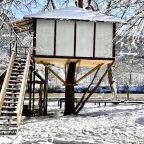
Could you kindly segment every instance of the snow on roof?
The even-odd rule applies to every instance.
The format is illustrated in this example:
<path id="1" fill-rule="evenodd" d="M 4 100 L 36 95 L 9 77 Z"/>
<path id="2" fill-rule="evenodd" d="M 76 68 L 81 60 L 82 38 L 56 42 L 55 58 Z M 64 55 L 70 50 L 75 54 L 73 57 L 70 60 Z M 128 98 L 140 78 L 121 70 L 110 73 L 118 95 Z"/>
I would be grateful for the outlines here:
<path id="1" fill-rule="evenodd" d="M 38 13 L 25 16 L 24 18 L 34 18 L 51 19 L 68 20 L 74 20 L 91 21 L 97 21 L 112 22 L 125 23 L 125 20 L 122 20 L 122 19 L 111 16 L 108 16 L 99 12 L 95 12 L 91 10 L 88 10 L 76 7 L 66 7 L 68 8 L 57 9 L 49 11 L 44 12 L 40 12 Z"/>

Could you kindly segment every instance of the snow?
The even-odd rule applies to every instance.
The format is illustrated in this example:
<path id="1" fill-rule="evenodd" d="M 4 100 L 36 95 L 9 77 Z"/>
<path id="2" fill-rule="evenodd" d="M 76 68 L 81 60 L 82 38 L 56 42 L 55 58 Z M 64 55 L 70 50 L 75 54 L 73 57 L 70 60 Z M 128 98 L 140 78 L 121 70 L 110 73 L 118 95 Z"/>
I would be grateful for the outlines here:
<path id="1" fill-rule="evenodd" d="M 50 111 L 56 112 L 54 116 L 41 117 L 37 117 L 30 119 L 24 120 L 17 135 L 15 139 L 14 136 L 10 136 L 0 137 L 0 143 L 4 144 L 5 143 L 9 143 L 13 141 L 13 143 L 23 143 L 28 144 L 28 143 L 51 144 L 107 144 L 135 144 L 144 143 L 144 105 L 132 105 L 128 104 L 122 105 L 109 105 L 105 107 L 103 106 L 99 107 L 93 104 L 87 104 L 81 113 L 77 116 L 62 116 L 61 111 L 57 106 L 57 102 L 51 102 L 48 107 Z"/>
<path id="2" fill-rule="evenodd" d="M 95 12 L 91 10 L 88 10 L 76 7 L 66 7 L 68 8 L 57 9 L 46 12 L 40 12 L 38 13 L 25 16 L 24 18 L 37 18 L 50 19 L 71 20 L 76 20 L 93 21 L 99 21 L 110 22 L 114 22 L 125 23 L 125 20 L 122 20 L 122 19 L 111 16 L 108 16 L 99 12 Z"/>

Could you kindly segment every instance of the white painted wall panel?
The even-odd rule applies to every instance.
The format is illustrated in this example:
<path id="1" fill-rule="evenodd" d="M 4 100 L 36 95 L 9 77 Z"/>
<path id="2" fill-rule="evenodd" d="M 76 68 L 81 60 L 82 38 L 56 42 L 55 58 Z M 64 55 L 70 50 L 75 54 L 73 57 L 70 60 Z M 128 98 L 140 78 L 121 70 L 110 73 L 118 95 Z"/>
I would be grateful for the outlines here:
<path id="1" fill-rule="evenodd" d="M 94 23 L 92 22 L 86 22 L 82 21 L 84 22 L 77 22 L 77 29 L 76 38 L 77 36 L 76 43 L 76 56 L 81 57 L 93 57 L 93 43 Z"/>
<path id="2" fill-rule="evenodd" d="M 113 35 L 113 24 L 111 23 L 101 22 L 97 22 L 96 25 L 96 40 L 95 53 L 95 57 L 111 58 L 112 56 L 112 49 L 113 45 L 112 47 Z"/>
<path id="3" fill-rule="evenodd" d="M 72 21 L 57 21 L 57 31 L 56 36 L 57 34 L 56 39 L 56 56 L 74 56 L 74 22 Z"/>
<path id="4" fill-rule="evenodd" d="M 36 46 L 37 50 L 36 51 L 36 55 L 54 55 L 54 21 L 52 20 L 37 19 L 37 25 L 36 30 L 37 28 L 36 35 Z"/>

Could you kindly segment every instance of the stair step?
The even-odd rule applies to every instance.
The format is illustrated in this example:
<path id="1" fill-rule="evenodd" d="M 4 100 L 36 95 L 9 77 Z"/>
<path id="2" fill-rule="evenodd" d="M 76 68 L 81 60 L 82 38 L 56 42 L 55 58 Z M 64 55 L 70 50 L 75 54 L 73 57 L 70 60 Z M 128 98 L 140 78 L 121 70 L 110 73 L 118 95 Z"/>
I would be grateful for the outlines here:
<path id="1" fill-rule="evenodd" d="M 14 90 L 15 91 L 20 91 L 20 89 L 16 88 L 8 88 L 5 90 L 12 91 Z"/>
<path id="2" fill-rule="evenodd" d="M 16 121 L 11 122 L 10 120 L 8 123 L 8 120 L 3 120 L 5 121 L 0 121 L 0 126 L 9 126 L 14 127 L 15 126 L 16 128 L 17 124 Z"/>
<path id="3" fill-rule="evenodd" d="M 13 71 L 18 71 L 16 70 L 20 71 L 23 71 L 25 67 L 23 66 L 13 66 Z"/>
<path id="4" fill-rule="evenodd" d="M 9 101 L 5 101 L 4 99 L 4 103 L 7 104 L 18 104 L 18 102 Z"/>
<path id="5" fill-rule="evenodd" d="M 9 80 L 16 80 L 14 81 L 22 80 L 23 76 L 23 74 L 21 75 L 22 74 L 18 75 L 17 75 L 15 79 L 13 78 Z"/>
<path id="6" fill-rule="evenodd" d="M 6 96 L 7 94 L 10 95 L 19 95 L 19 93 L 10 92 L 6 92 Z"/>
<path id="7" fill-rule="evenodd" d="M 0 135 L 16 135 L 17 131 L 16 130 L 12 131 L 11 130 L 9 131 L 0 131 Z"/>
<path id="8" fill-rule="evenodd" d="M 16 83 L 21 83 L 23 81 L 19 80 L 9 80 L 9 82 Z"/>
<path id="9" fill-rule="evenodd" d="M 11 74 L 10 78 L 17 78 L 17 76 L 12 76 Z"/>
<path id="10" fill-rule="evenodd" d="M 15 84 L 11 83 L 13 84 L 9 83 L 8 86 L 20 86 L 22 84 L 17 83 L 19 84 L 17 84 L 13 83 Z"/>
<path id="11" fill-rule="evenodd" d="M 26 60 L 22 59 L 17 59 L 17 57 L 14 61 L 14 62 L 25 63 L 26 63 Z"/>
<path id="12" fill-rule="evenodd" d="M 16 111 L 8 111 L 2 110 L 1 112 L 1 116 L 2 115 L 15 116 L 16 115 Z"/>
<path id="13" fill-rule="evenodd" d="M 12 106 L 2 106 L 2 109 L 16 109 L 18 107 L 14 106 L 16 107 Z"/>
<path id="14" fill-rule="evenodd" d="M 5 99 L 12 100 L 13 99 L 14 100 L 18 100 L 18 97 L 7 96 L 3 98 Z"/>
<path id="15" fill-rule="evenodd" d="M 9 114 L 16 114 L 16 111 L 8 111 L 2 110 L 1 112 L 2 114 L 6 113 Z"/>
<path id="16" fill-rule="evenodd" d="M 0 132 L 5 131 L 5 132 L 8 131 L 12 131 L 10 132 L 15 131 L 17 132 L 17 127 L 10 127 L 6 129 L 1 128 L 3 129 L 0 128 Z"/>
<path id="17" fill-rule="evenodd" d="M 15 116 L 0 116 L 0 120 L 4 120 L 8 119 L 12 120 L 16 120 L 18 118 Z"/>
<path id="18" fill-rule="evenodd" d="M 12 130 L 10 131 L 15 130 L 17 131 L 17 127 L 9 127 L 9 129 L 3 130 L 4 129 L 0 127 L 0 131 L 9 131 Z"/>
<path id="19" fill-rule="evenodd" d="M 27 58 L 25 56 L 21 56 L 17 55 L 16 58 L 20 58 L 25 59 Z M 25 48 L 30 48 L 28 47 L 27 47 Z"/>
<path id="20" fill-rule="evenodd" d="M 12 71 L 15 72 L 23 72 L 25 70 L 19 70 L 14 68 Z"/>
<path id="21" fill-rule="evenodd" d="M 3 98 L 10 99 L 18 99 L 19 98 L 16 94 L 16 96 L 7 95 Z"/>
<path id="22" fill-rule="evenodd" d="M 2 127 L 0 128 L 0 132 L 4 131 L 2 132 L 6 131 L 4 132 L 8 131 L 12 131 L 10 132 L 15 131 L 17 132 L 17 127 L 9 127 L 5 129 Z"/>
<path id="23" fill-rule="evenodd" d="M 16 62 L 24 62 L 22 63 L 26 62 L 26 59 L 15 59 Z"/>
<path id="24" fill-rule="evenodd" d="M 14 61 L 14 66 L 17 65 L 25 65 L 25 62 L 22 62 Z"/>
<path id="25" fill-rule="evenodd" d="M 18 73 L 15 72 L 11 73 L 11 75 L 24 75 L 22 73 Z"/>

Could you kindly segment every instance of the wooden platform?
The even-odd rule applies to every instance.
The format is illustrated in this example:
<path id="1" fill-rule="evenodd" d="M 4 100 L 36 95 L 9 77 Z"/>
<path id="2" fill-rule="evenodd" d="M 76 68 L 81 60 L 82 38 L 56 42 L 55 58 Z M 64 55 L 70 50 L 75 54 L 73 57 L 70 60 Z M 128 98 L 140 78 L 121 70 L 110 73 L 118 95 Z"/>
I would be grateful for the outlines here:
<path id="1" fill-rule="evenodd" d="M 114 59 L 93 59 L 85 58 L 81 59 L 65 58 L 46 58 L 38 57 L 34 57 L 35 61 L 40 64 L 49 64 L 60 65 L 64 65 L 70 62 L 74 62 L 78 63 L 78 65 L 82 67 L 83 66 L 87 66 L 94 67 L 99 64 L 107 64 L 112 63 Z"/>

